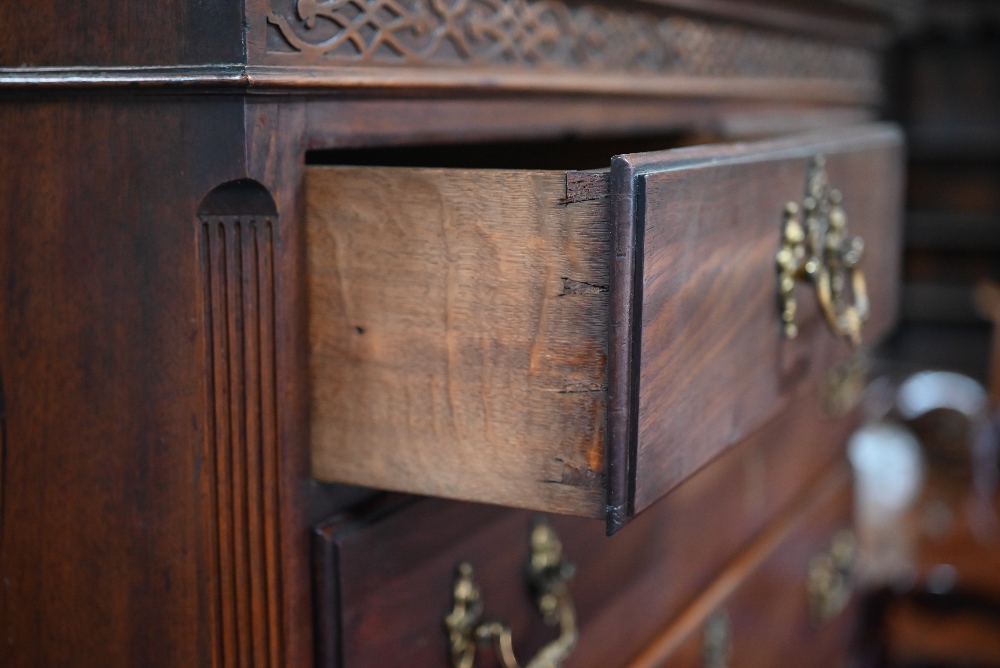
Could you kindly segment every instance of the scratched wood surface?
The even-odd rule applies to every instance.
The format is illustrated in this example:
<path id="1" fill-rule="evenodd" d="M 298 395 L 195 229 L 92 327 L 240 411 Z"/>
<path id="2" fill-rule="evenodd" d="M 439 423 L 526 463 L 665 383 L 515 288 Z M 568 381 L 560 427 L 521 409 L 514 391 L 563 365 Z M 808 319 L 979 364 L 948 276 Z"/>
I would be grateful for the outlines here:
<path id="1" fill-rule="evenodd" d="M 583 201 L 567 203 L 567 174 L 556 172 L 323 167 L 307 169 L 306 182 L 311 403 L 313 472 L 317 478 L 380 488 L 598 517 L 604 514 L 605 343 L 608 314 L 608 228 L 606 199 L 584 195 Z"/>

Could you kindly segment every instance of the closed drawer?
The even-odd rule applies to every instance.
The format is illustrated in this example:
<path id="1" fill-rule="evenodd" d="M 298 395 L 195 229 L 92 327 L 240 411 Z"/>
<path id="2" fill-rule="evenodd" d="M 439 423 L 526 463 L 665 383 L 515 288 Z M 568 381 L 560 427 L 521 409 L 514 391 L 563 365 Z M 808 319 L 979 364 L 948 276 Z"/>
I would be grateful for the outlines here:
<path id="1" fill-rule="evenodd" d="M 795 288 L 797 339 L 785 338 L 775 257 L 782 243 L 786 202 L 804 202 L 808 180 L 820 171 L 841 191 L 850 231 L 867 241 L 863 260 L 872 314 L 862 333 L 868 344 L 883 335 L 895 320 L 898 283 L 902 139 L 891 126 L 867 126 L 769 142 L 699 147 L 616 157 L 607 171 L 577 172 L 340 167 L 310 167 L 306 180 L 312 467 L 316 478 L 383 489 L 607 519 L 612 531 L 783 409 L 798 388 L 814 385 L 826 369 L 849 354 L 851 346 L 828 327 L 809 284 Z"/>
<path id="2" fill-rule="evenodd" d="M 719 576 L 656 642 L 651 644 L 627 665 L 631 668 L 769 668 L 779 666 L 841 667 L 848 665 L 854 627 L 852 582 L 857 558 L 857 547 L 851 527 L 852 496 L 847 471 L 840 469 L 816 486 L 811 497 L 764 533 Z"/>
<path id="3" fill-rule="evenodd" d="M 571 586 L 580 638 L 566 668 L 601 668 L 619 665 L 653 640 L 781 513 L 792 507 L 842 459 L 842 447 L 854 421 L 825 419 L 811 392 L 795 400 L 789 415 L 772 421 L 707 466 L 609 540 L 600 525 L 588 519 L 552 516 L 550 520 L 562 541 L 565 555 L 577 566 Z M 442 622 L 450 608 L 456 566 L 463 561 L 472 564 L 486 615 L 511 624 L 515 651 L 522 664 L 557 633 L 545 625 L 533 606 L 523 578 L 533 513 L 494 506 L 392 496 L 379 503 L 334 517 L 314 531 L 318 665 L 330 668 L 361 668 L 402 665 L 447 667 L 448 639 Z M 485 650 L 476 665 L 494 666 Z"/>

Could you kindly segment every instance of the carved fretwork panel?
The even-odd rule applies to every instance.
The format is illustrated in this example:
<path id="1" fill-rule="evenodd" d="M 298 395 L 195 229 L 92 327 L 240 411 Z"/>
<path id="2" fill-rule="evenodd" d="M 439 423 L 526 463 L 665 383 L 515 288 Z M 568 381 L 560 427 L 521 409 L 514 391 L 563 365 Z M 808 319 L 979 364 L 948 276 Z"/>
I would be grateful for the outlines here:
<path id="1" fill-rule="evenodd" d="M 332 65 L 471 66 L 520 70 L 734 77 L 808 78 L 874 82 L 877 75 L 876 59 L 864 49 L 777 33 L 637 10 L 635 6 L 621 9 L 594 4 L 570 4 L 556 0 L 270 0 L 267 46 L 271 62 L 328 63 Z"/>
<path id="2" fill-rule="evenodd" d="M 206 440 L 204 457 L 205 525 L 212 548 L 208 598 L 213 601 L 215 666 L 283 666 L 279 500 L 279 478 L 276 413 L 273 228 L 277 217 L 244 215 L 200 215 L 198 235 L 204 312 L 207 388 Z"/>

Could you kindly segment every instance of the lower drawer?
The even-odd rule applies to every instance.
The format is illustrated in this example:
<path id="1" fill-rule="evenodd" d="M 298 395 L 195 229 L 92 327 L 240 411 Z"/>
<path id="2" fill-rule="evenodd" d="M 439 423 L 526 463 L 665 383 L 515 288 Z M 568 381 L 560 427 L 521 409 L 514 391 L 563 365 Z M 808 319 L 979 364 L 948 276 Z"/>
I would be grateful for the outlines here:
<path id="1" fill-rule="evenodd" d="M 633 660 L 629 668 L 738 668 L 789 666 L 847 666 L 853 628 L 851 580 L 857 555 L 851 524 L 852 498 L 848 472 L 840 467 L 818 485 L 810 500 L 785 515 L 747 549 L 687 608 L 659 639 L 652 643 Z"/>
<path id="2" fill-rule="evenodd" d="M 795 505 L 806 489 L 839 462 L 843 444 L 854 421 L 826 419 L 810 391 L 795 401 L 788 411 L 701 471 L 613 537 L 607 539 L 601 526 L 584 518 L 552 517 L 551 521 L 577 571 L 571 586 L 581 636 L 567 666 L 580 668 L 619 665 L 651 640 L 713 581 L 717 574 L 782 512 Z M 450 608 L 457 564 L 471 562 L 487 617 L 503 619 L 512 626 L 515 652 L 522 663 L 558 633 L 544 625 L 530 598 L 523 577 L 533 513 L 498 507 L 389 495 L 374 505 L 332 519 L 317 527 L 314 535 L 318 618 L 317 623 L 319 666 L 357 668 L 397 665 L 448 666 L 448 641 L 443 620 Z M 492 666 L 490 655 L 482 652 L 477 667 Z"/>

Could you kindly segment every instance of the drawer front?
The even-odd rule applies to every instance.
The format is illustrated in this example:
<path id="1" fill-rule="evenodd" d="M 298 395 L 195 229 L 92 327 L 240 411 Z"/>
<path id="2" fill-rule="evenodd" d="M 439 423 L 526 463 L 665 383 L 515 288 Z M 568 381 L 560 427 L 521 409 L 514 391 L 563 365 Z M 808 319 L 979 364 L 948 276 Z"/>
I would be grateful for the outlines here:
<path id="1" fill-rule="evenodd" d="M 857 556 L 851 525 L 852 496 L 847 471 L 841 468 L 814 487 L 812 496 L 769 529 L 730 565 L 656 642 L 652 643 L 632 661 L 629 668 L 770 668 L 776 666 L 837 667 L 847 665 L 854 626 L 851 580 Z"/>
<path id="2" fill-rule="evenodd" d="M 598 523 L 581 518 L 551 517 L 551 521 L 577 571 L 570 588 L 576 607 L 581 637 L 567 666 L 595 668 L 617 664 L 654 638 L 778 513 L 792 504 L 838 460 L 852 421 L 826 419 L 810 393 L 795 402 L 790 417 L 770 422 L 746 442 L 726 453 L 609 540 Z M 543 624 L 522 582 L 532 513 L 496 507 L 408 497 L 390 497 L 383 504 L 335 518 L 318 527 L 314 535 L 320 666 L 358 668 L 394 665 L 445 666 L 448 648 L 442 619 L 450 607 L 456 565 L 466 560 L 474 566 L 486 614 L 507 621 L 514 630 L 514 648 L 522 663 L 556 633 Z M 491 665 L 484 653 L 482 665 Z"/>
<path id="3" fill-rule="evenodd" d="M 814 390 L 823 373 L 850 353 L 850 344 L 828 331 L 811 284 L 795 287 L 797 339 L 785 340 L 779 303 L 776 255 L 782 243 L 785 204 L 803 201 L 811 161 L 824 155 L 828 181 L 842 191 L 849 232 L 868 242 L 863 260 L 872 314 L 862 333 L 867 344 L 884 335 L 895 318 L 898 283 L 902 140 L 891 126 L 870 126 L 771 142 L 713 146 L 617 157 L 610 172 L 572 172 L 345 167 L 309 168 L 306 181 L 312 467 L 316 478 L 388 490 L 605 519 L 611 532 L 783 410 L 797 391 Z"/>
<path id="4" fill-rule="evenodd" d="M 783 229 L 782 210 L 788 202 L 798 203 L 804 215 L 807 179 L 820 171 L 842 194 L 841 205 L 848 218 L 848 232 L 865 239 L 862 271 L 866 274 L 871 317 L 863 329 L 864 341 L 875 342 L 895 323 L 900 267 L 902 144 L 899 132 L 891 126 L 874 126 L 800 139 L 753 144 L 703 147 L 615 158 L 612 174 L 615 228 L 611 295 L 609 480 L 613 510 L 623 516 L 643 510 L 724 449 L 743 438 L 784 407 L 795 388 L 816 382 L 826 369 L 849 354 L 850 346 L 832 331 L 821 314 L 816 294 L 808 284 L 795 288 L 797 339 L 786 339 L 776 287 L 775 259 Z"/>

